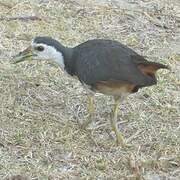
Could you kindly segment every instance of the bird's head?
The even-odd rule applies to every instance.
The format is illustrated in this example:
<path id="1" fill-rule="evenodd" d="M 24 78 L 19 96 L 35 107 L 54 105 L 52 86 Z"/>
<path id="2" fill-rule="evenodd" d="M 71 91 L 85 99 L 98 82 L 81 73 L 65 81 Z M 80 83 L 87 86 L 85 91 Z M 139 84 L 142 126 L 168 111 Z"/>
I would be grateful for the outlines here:
<path id="1" fill-rule="evenodd" d="M 27 60 L 48 60 L 53 61 L 57 63 L 62 67 L 64 68 L 64 59 L 63 55 L 67 52 L 66 51 L 67 48 L 62 45 L 56 40 L 49 37 L 35 37 L 32 42 L 31 45 L 21 52 L 14 56 L 12 62 L 14 63 L 18 63 Z"/>

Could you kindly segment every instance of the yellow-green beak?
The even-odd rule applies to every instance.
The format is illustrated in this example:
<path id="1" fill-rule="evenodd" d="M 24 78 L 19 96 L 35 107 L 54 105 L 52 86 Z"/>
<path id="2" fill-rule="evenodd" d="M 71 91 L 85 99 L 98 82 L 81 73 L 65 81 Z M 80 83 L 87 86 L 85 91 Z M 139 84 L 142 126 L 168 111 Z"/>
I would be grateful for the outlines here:
<path id="1" fill-rule="evenodd" d="M 26 49 L 15 56 L 13 57 L 12 62 L 13 63 L 15 64 L 26 60 L 32 60 L 32 56 L 34 56 L 32 50 L 32 49 L 33 48 L 30 47 L 26 48 Z"/>

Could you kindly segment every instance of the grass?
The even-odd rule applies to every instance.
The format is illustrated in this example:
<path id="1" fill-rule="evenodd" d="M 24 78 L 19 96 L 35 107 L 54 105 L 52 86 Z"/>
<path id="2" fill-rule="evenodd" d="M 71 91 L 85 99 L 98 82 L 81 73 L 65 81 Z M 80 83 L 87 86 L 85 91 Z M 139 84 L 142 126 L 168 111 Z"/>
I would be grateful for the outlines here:
<path id="1" fill-rule="evenodd" d="M 74 1 L 42 1 L 38 0 L 28 1 L 11 0 L 13 1 L 0 1 L 0 17 L 11 17 L 37 15 L 43 20 L 28 21 L 16 20 L 1 20 L 0 39 L 0 138 L 0 179 L 36 179 L 40 180 L 53 179 L 145 179 L 149 180 L 164 179 L 180 179 L 180 78 L 179 74 L 180 66 L 179 45 L 180 47 L 179 27 L 180 9 L 178 1 L 141 1 L 134 3 L 119 1 L 119 3 L 101 3 L 95 0 L 86 2 L 82 0 Z M 163 70 L 158 73 L 158 85 L 143 89 L 130 97 L 120 105 L 119 127 L 132 147 L 125 149 L 117 146 L 114 142 L 114 135 L 111 131 L 109 123 L 109 115 L 113 101 L 110 96 L 96 95 L 96 114 L 94 122 L 87 132 L 81 130 L 77 122 L 85 119 L 87 113 L 86 104 L 86 94 L 79 82 L 68 77 L 59 70 L 59 68 L 47 63 L 39 62 L 23 63 L 15 66 L 9 63 L 10 57 L 25 48 L 35 35 L 48 35 L 54 37 L 67 46 L 73 46 L 88 39 L 99 38 L 106 38 L 115 39 L 128 45 L 141 54 L 147 56 L 149 60 L 161 62 L 170 66 L 172 70 L 170 72 Z"/>

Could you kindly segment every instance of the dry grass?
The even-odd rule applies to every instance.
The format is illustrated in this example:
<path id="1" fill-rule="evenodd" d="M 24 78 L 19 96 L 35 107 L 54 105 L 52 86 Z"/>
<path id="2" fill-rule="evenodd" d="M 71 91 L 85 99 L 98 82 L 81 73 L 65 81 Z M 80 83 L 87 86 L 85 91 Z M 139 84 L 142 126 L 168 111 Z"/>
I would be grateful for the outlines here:
<path id="1" fill-rule="evenodd" d="M 22 179 L 61 179 L 143 179 L 151 180 L 180 179 L 180 58 L 179 54 L 180 43 L 180 5 L 178 0 L 122 1 L 111 3 L 100 2 L 96 0 L 90 1 L 79 0 L 75 1 L 64 0 L 60 1 L 38 0 L 26 1 L 12 0 L 0 1 L 0 16 L 5 17 L 0 26 L 0 179 L 19 179 L 21 174 Z M 88 39 L 97 38 L 106 38 L 115 39 L 127 44 L 143 55 L 148 56 L 148 59 L 167 64 L 172 68 L 172 72 L 160 71 L 158 77 L 159 82 L 157 86 L 146 88 L 131 96 L 120 106 L 119 126 L 121 130 L 132 145 L 132 148 L 124 149 L 116 146 L 113 140 L 115 134 L 111 132 L 108 119 L 111 106 L 113 102 L 110 97 L 96 96 L 96 116 L 95 121 L 90 127 L 88 133 L 80 130 L 77 123 L 86 117 L 86 98 L 85 93 L 80 84 L 64 75 L 58 68 L 46 63 L 33 62 L 29 64 L 23 63 L 15 66 L 9 63 L 10 57 L 26 47 L 35 35 L 49 35 L 58 39 L 64 44 L 73 46 Z M 27 16 L 37 15 L 43 20 L 27 21 L 6 19 L 10 17 Z"/>

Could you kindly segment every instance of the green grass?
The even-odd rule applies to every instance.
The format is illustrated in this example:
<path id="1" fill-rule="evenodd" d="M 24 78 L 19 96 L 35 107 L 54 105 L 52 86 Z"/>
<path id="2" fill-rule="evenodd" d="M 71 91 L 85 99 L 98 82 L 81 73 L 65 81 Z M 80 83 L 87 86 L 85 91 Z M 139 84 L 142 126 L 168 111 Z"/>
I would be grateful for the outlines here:
<path id="1" fill-rule="evenodd" d="M 0 17 L 10 17 L 36 15 L 42 17 L 42 21 L 1 21 L 0 38 L 0 179 L 13 179 L 18 178 L 43 180 L 50 179 L 54 180 L 59 179 L 143 179 L 151 180 L 158 179 L 180 179 L 180 103 L 179 48 L 178 19 L 180 8 L 175 1 L 170 4 L 166 1 L 150 1 L 139 4 L 130 4 L 126 7 L 122 6 L 118 7 L 110 3 L 101 5 L 95 1 L 90 1 L 84 6 L 85 1 L 43 1 L 34 0 L 30 2 L 13 0 L 11 1 L 0 1 Z M 99 38 L 106 38 L 115 39 L 130 46 L 142 55 L 148 56 L 148 59 L 166 64 L 171 67 L 171 71 L 161 70 L 158 74 L 158 85 L 143 89 L 139 92 L 128 97 L 127 101 L 121 102 L 118 124 L 128 142 L 132 144 L 131 148 L 124 149 L 117 146 L 114 141 L 114 135 L 110 128 L 109 115 L 113 102 L 110 96 L 96 95 L 96 112 L 94 122 L 89 127 L 87 132 L 80 129 L 77 122 L 85 120 L 87 114 L 86 101 L 86 93 L 79 82 L 68 77 L 56 67 L 47 63 L 39 62 L 24 63 L 13 65 L 9 63 L 10 57 L 29 45 L 32 38 L 37 35 L 48 35 L 57 39 L 67 46 L 73 46 L 88 39 Z M 154 24 L 159 16 L 169 29 L 163 28 Z M 144 12 L 148 13 L 155 21 L 146 16 Z"/>

